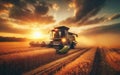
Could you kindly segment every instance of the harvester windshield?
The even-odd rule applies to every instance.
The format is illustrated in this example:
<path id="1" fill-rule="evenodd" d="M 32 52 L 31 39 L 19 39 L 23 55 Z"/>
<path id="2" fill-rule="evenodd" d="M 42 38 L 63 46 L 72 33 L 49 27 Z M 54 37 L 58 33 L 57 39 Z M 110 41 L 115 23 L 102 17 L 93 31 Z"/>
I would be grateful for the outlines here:
<path id="1" fill-rule="evenodd" d="M 60 38 L 61 36 L 61 32 L 59 31 L 53 31 L 52 34 L 52 38 Z"/>
<path id="2" fill-rule="evenodd" d="M 56 28 L 52 30 L 52 37 L 53 39 L 57 38 L 61 38 L 66 37 L 68 30 L 68 28 L 63 26 L 61 27 L 56 27 Z"/>

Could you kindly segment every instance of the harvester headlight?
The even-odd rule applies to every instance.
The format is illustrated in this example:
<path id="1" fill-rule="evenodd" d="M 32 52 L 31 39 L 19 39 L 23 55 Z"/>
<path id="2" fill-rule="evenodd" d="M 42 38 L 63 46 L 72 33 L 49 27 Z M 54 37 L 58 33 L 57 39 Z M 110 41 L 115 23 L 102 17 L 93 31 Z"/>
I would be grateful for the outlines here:
<path id="1" fill-rule="evenodd" d="M 56 31 L 58 31 L 58 29 L 53 29 Z"/>
<path id="2" fill-rule="evenodd" d="M 67 41 L 66 38 L 62 38 L 62 41 L 63 43 Z"/>

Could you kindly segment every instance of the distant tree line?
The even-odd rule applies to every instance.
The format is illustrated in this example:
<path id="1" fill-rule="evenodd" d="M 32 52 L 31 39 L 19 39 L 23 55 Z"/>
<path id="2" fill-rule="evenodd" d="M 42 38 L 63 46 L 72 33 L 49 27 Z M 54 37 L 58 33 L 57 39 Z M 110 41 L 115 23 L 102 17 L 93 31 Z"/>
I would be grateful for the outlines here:
<path id="1" fill-rule="evenodd" d="M 6 37 L 0 36 L 0 42 L 18 42 L 27 41 L 27 39 L 26 38 L 22 38 L 12 37 Z"/>

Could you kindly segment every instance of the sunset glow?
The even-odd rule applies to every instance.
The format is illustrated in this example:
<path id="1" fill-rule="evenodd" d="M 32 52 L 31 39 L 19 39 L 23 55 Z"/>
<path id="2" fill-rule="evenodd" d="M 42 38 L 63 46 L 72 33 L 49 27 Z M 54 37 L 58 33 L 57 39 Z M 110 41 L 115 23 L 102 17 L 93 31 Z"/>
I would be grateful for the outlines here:
<path id="1" fill-rule="evenodd" d="M 112 75 L 120 75 L 120 0 L 0 0 L 0 75 L 107 75 L 105 74 Z"/>
<path id="2" fill-rule="evenodd" d="M 31 35 L 33 36 L 30 38 L 35 39 L 39 39 L 43 37 L 43 34 L 40 32 L 35 31 L 35 33 L 34 31 Z"/>
<path id="3" fill-rule="evenodd" d="M 70 30 L 69 31 L 77 34 L 80 36 L 79 40 L 86 44 L 86 43 L 94 45 L 94 41 L 96 42 L 97 39 L 93 40 L 92 40 L 86 37 L 88 36 L 92 36 L 101 35 L 100 37 L 100 41 L 98 42 L 101 42 L 102 39 L 104 39 L 102 34 L 107 35 L 109 33 L 112 40 L 111 43 L 116 44 L 115 36 L 119 37 L 120 31 L 120 8 L 119 4 L 120 2 L 116 0 L 92 0 L 94 1 L 86 0 L 20 0 L 17 2 L 13 0 L 1 0 L 0 3 L 0 36 L 3 37 L 13 37 L 20 38 L 33 39 L 48 40 L 50 39 L 50 32 L 52 28 L 59 26 L 66 26 L 70 28 Z M 109 42 L 108 40 L 107 44 Z M 100 43 L 98 43 L 98 44 L 102 44 Z"/>

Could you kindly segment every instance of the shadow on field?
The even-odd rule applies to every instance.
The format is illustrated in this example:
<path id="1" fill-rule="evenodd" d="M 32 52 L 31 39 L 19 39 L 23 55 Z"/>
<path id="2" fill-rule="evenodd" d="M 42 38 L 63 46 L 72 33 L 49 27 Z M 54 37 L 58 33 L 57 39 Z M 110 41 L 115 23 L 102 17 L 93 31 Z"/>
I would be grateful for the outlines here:
<path id="1" fill-rule="evenodd" d="M 90 75 L 101 75 L 101 73 L 102 67 L 101 69 L 101 64 L 100 64 L 102 60 L 101 58 L 102 58 L 100 53 L 100 49 L 98 47 L 97 49 L 95 57 L 95 60 L 94 60 L 92 69 L 90 73 Z"/>
<path id="2" fill-rule="evenodd" d="M 102 51 L 101 52 L 102 48 L 97 48 L 96 54 L 94 60 L 91 72 L 90 71 L 90 75 L 120 75 L 120 72 L 116 71 L 111 67 L 110 68 L 110 64 L 109 66 L 105 59 L 105 55 Z"/>
<path id="3" fill-rule="evenodd" d="M 77 51 L 75 51 L 65 54 L 62 55 L 56 54 L 55 50 L 51 50 L 50 52 L 43 53 L 33 54 L 34 52 L 30 54 L 27 56 L 28 55 L 24 56 L 22 53 L 17 55 L 12 56 L 12 58 L 7 55 L 7 57 L 11 58 L 9 60 L 7 59 L 0 58 L 0 75 L 20 75 L 24 73 L 25 72 L 31 71 L 32 70 L 36 68 L 51 62 L 61 58 L 69 55 L 76 52 Z M 32 54 L 34 55 L 31 55 Z M 24 57 L 21 57 L 22 56 Z"/>

